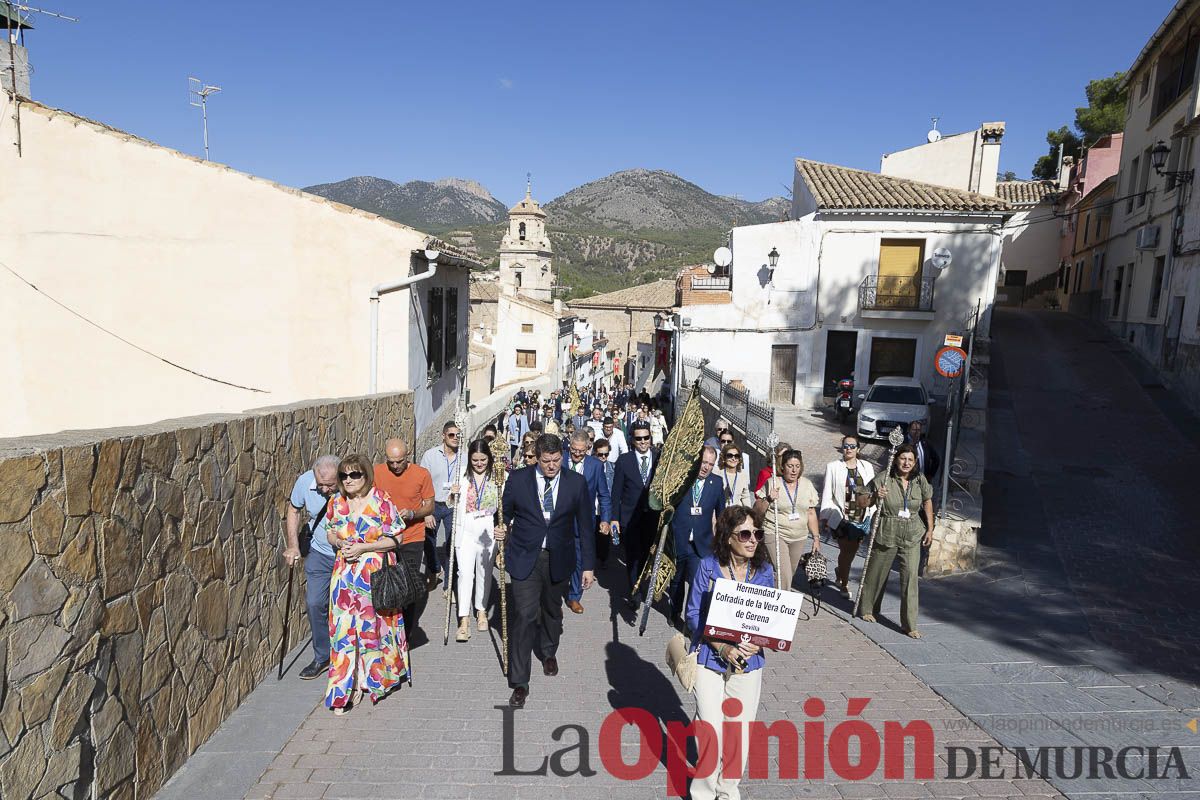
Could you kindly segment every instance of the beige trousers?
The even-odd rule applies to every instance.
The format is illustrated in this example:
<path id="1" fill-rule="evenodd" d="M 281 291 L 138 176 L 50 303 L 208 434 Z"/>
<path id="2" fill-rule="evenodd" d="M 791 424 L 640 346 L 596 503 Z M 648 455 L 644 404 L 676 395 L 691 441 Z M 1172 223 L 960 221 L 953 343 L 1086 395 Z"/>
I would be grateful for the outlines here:
<path id="1" fill-rule="evenodd" d="M 810 549 L 810 538 L 806 537 L 797 541 L 789 541 L 779 536 L 779 563 L 775 565 L 780 581 L 779 586 L 785 590 L 791 590 L 795 572 L 799 569 L 803 555 Z M 776 538 L 773 530 L 768 526 L 764 542 L 771 560 L 776 561 Z"/>
<path id="2" fill-rule="evenodd" d="M 755 720 L 761 692 L 763 668 L 742 674 L 723 674 L 701 666 L 697 670 L 697 675 L 694 690 L 697 702 L 697 719 L 708 722 L 716 732 L 717 766 L 709 776 L 693 779 L 690 794 L 691 800 L 740 800 L 739 778 L 722 778 L 721 755 L 723 751 L 722 737 L 723 721 L 735 719 L 741 723 L 742 740 L 741 747 L 741 771 L 743 775 L 748 766 L 749 723 Z M 742 702 L 742 713 L 736 717 L 725 718 L 721 706 L 727 698 L 735 698 Z M 708 747 L 698 753 L 700 763 L 704 761 Z"/>

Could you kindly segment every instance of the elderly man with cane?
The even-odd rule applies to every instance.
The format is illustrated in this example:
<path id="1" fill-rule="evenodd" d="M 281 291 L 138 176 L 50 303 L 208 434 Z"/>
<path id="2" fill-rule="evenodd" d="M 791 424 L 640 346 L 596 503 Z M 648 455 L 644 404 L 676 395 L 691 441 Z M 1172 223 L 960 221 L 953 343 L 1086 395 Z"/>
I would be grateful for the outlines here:
<path id="1" fill-rule="evenodd" d="M 292 489 L 286 520 L 286 545 L 282 555 L 289 570 L 303 557 L 307 582 L 306 605 L 312 636 L 313 661 L 298 673 L 300 678 L 310 680 L 324 676 L 330 661 L 329 608 L 331 579 L 335 555 L 325 533 L 325 514 L 329 499 L 337 487 L 338 457 L 331 455 L 320 455 L 314 462 L 312 468 L 299 476 Z"/>

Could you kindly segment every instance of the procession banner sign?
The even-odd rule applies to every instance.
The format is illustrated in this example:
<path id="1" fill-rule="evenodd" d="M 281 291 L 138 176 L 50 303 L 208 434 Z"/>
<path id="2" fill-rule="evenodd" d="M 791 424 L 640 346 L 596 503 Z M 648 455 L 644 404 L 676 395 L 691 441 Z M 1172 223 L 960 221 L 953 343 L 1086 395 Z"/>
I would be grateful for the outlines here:
<path id="1" fill-rule="evenodd" d="M 766 650 L 785 652 L 790 649 L 805 594 L 718 578 L 714 583 L 712 597 L 706 622 L 705 632 L 708 636 L 736 643 L 745 641 L 759 646 Z"/>

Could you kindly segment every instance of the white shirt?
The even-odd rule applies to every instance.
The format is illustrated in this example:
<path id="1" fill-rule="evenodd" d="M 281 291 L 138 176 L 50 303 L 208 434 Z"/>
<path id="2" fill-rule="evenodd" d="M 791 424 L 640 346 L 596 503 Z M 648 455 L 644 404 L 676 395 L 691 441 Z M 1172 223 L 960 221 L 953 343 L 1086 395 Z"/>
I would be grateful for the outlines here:
<path id="1" fill-rule="evenodd" d="M 547 479 L 542 473 L 540 469 L 535 469 L 535 475 L 538 492 L 538 500 L 539 508 L 541 508 L 542 500 L 544 494 L 546 490 Z M 554 506 L 557 510 L 558 502 L 559 488 L 561 481 L 561 474 L 550 480 L 551 492 Z M 543 537 L 542 549 L 547 548 L 547 537 Z M 548 523 L 549 519 L 545 517 L 545 513 L 543 510 L 543 516 Z"/>
<path id="2" fill-rule="evenodd" d="M 925 455 L 923 445 L 919 439 L 913 446 L 915 447 L 918 462 L 918 466 L 920 474 L 925 475 Z"/>
<path id="3" fill-rule="evenodd" d="M 611 437 L 602 437 L 608 439 L 611 449 L 610 459 L 614 461 L 622 454 L 629 451 L 630 449 L 624 434 L 620 429 L 614 427 L 613 433 Z"/>

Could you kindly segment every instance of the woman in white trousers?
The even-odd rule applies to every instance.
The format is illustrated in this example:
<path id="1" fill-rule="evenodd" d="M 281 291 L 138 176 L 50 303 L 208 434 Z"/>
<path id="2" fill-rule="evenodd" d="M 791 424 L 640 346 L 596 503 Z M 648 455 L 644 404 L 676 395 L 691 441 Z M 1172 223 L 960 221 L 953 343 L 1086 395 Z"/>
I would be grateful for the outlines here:
<path id="1" fill-rule="evenodd" d="M 499 507 L 500 491 L 493 477 L 493 456 L 486 440 L 475 440 L 468 448 L 468 467 L 465 486 L 458 487 L 459 518 L 463 524 L 456 530 L 455 545 L 455 557 L 458 564 L 457 598 L 460 615 L 456 641 L 465 643 L 471 637 L 470 617 L 462 612 L 474 608 L 478 631 L 488 631 L 488 623 L 486 609 L 490 594 L 491 568 L 495 544 L 494 533 L 496 513 Z"/>
<path id="2" fill-rule="evenodd" d="M 744 505 L 725 508 L 717 521 L 712 553 L 701 561 L 689 595 L 686 617 L 689 629 L 695 631 L 691 647 L 698 650 L 695 686 L 697 719 L 709 723 L 716 735 L 713 739 L 702 739 L 698 763 L 716 762 L 712 772 L 692 780 L 690 795 L 693 800 L 740 800 L 739 781 L 749 762 L 749 724 L 757 717 L 765 659 L 760 647 L 746 642 L 736 644 L 706 635 L 703 616 L 708 606 L 707 598 L 717 577 L 770 588 L 774 587 L 774 573 L 763 544 L 764 534 L 760 517 Z M 733 749 L 723 742 L 724 723 L 737 721 L 741 732 L 740 769 L 733 763 L 729 764 L 730 775 L 725 774 L 724 754 Z"/>

